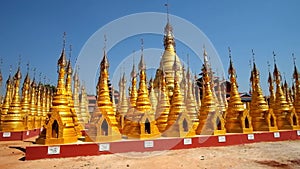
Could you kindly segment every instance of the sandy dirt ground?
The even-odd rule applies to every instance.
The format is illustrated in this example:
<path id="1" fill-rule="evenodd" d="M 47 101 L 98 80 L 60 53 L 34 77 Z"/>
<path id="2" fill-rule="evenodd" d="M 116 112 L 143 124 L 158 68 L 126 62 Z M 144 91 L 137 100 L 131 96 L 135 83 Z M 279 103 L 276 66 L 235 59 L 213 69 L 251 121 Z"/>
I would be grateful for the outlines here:
<path id="1" fill-rule="evenodd" d="M 24 146 L 33 144 L 29 141 L 0 142 L 0 169 L 34 169 L 38 168 L 45 169 L 55 168 L 60 169 L 80 169 L 84 168 L 91 169 L 104 169 L 117 168 L 136 169 L 140 168 L 151 169 L 161 168 L 165 169 L 186 168 L 198 168 L 202 169 L 221 168 L 232 168 L 237 169 L 241 168 L 254 169 L 260 168 L 265 169 L 271 168 L 288 169 L 300 168 L 300 140 L 298 141 L 266 142 L 224 147 L 220 147 L 200 148 L 168 151 L 139 153 L 135 152 L 109 155 L 76 157 L 72 158 L 46 159 L 29 161 L 25 160 Z"/>

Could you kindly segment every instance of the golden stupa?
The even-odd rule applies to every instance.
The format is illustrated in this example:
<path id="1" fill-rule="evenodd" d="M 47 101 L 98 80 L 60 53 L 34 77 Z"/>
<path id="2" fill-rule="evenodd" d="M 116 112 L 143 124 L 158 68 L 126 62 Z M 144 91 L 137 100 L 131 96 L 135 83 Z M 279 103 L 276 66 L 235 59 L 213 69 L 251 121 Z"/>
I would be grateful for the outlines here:
<path id="1" fill-rule="evenodd" d="M 226 133 L 224 119 L 222 113 L 218 107 L 217 102 L 217 98 L 214 97 L 215 94 L 212 92 L 212 88 L 210 84 L 211 83 L 211 79 L 209 74 L 210 72 L 209 71 L 207 55 L 207 54 L 204 48 L 204 62 L 202 70 L 203 78 L 203 94 L 201 106 L 199 110 L 199 124 L 196 130 L 196 134 L 200 135 L 222 135 Z"/>
<path id="2" fill-rule="evenodd" d="M 20 97 L 19 90 L 21 78 L 22 76 L 21 77 L 20 65 L 14 77 L 12 83 L 9 79 L 7 83 L 11 83 L 14 85 L 10 86 L 12 84 L 7 84 L 7 89 L 8 91 L 12 89 L 12 99 L 10 102 L 9 108 L 7 110 L 7 105 L 6 105 L 10 99 L 6 98 L 3 106 L 2 109 L 4 108 L 4 110 L 5 111 L 1 111 L 1 131 L 7 132 L 24 131 L 26 127 L 25 128 L 24 118 L 24 114 L 22 111 L 22 109 Z M 7 95 L 11 94 L 10 92 L 7 92 Z"/>
<path id="3" fill-rule="evenodd" d="M 276 117 L 277 125 L 278 129 L 280 130 L 299 129 L 298 118 L 294 108 L 291 109 L 290 105 L 289 105 L 283 92 L 283 90 L 281 84 L 281 76 L 280 72 L 277 67 L 277 65 L 274 58 L 274 69 L 273 73 L 274 79 L 276 86 L 275 103 L 272 109 Z M 275 55 L 274 53 L 274 57 L 275 59 Z"/>
<path id="4" fill-rule="evenodd" d="M 129 120 L 126 125 L 127 125 L 127 129 L 124 134 L 125 134 L 130 138 L 137 138 L 142 139 L 157 138 L 161 136 L 161 134 L 158 129 L 156 125 L 155 115 L 152 108 L 151 107 L 147 86 L 146 75 L 146 66 L 144 62 L 143 53 L 143 46 L 142 48 L 142 52 L 141 59 L 139 65 L 139 71 L 140 71 L 139 75 L 140 79 L 139 84 L 139 88 L 137 92 L 138 93 L 135 105 L 135 107 L 130 109 L 129 110 L 128 114 L 131 114 L 132 119 L 127 119 Z"/>
<path id="5" fill-rule="evenodd" d="M 183 94 L 181 93 L 180 86 L 178 81 L 179 77 L 178 72 L 179 74 L 179 68 L 176 61 L 176 57 L 173 64 L 174 76 L 174 87 L 173 94 L 171 99 L 170 110 L 168 117 L 168 119 L 166 129 L 163 134 L 163 136 L 170 137 L 190 137 L 195 135 L 195 130 L 196 126 L 195 126 L 186 109 L 186 107 Z"/>
<path id="6" fill-rule="evenodd" d="M 245 110 L 245 108 L 244 103 L 242 103 L 238 90 L 236 78 L 236 72 L 231 59 L 231 52 L 229 48 L 230 66 L 229 64 L 228 74 L 230 74 L 230 97 L 227 111 L 225 115 L 225 119 L 226 121 L 225 125 L 226 129 L 226 132 L 231 133 L 252 133 L 253 131 L 251 120 L 248 110 Z"/>
<path id="7" fill-rule="evenodd" d="M 250 106 L 250 113 L 252 120 L 253 131 L 276 131 L 278 130 L 276 120 L 276 118 L 272 111 L 269 110 L 269 107 L 263 95 L 262 90 L 260 86 L 260 78 L 259 71 L 256 67 L 256 64 L 254 60 L 253 63 L 253 68 L 251 72 L 250 80 L 252 84 L 252 96 Z M 273 93 L 273 84 L 271 83 L 270 87 L 271 89 L 271 93 Z M 271 75 L 269 75 L 270 80 L 272 83 L 272 79 Z M 254 52 L 253 55 L 254 57 Z"/>
<path id="8" fill-rule="evenodd" d="M 100 74 L 97 89 L 97 105 L 98 111 L 94 112 L 94 114 L 89 125 L 89 129 L 86 137 L 86 141 L 104 142 L 109 141 L 117 140 L 121 139 L 121 135 L 118 127 L 118 123 L 116 119 L 116 113 L 113 108 L 112 99 L 109 94 L 108 81 L 109 77 L 108 72 L 109 65 L 108 61 L 107 56 L 104 49 L 104 55 L 100 65 Z"/>
<path id="9" fill-rule="evenodd" d="M 69 106 L 69 97 L 68 97 L 65 85 L 66 66 L 67 64 L 65 53 L 65 41 L 63 47 L 58 63 L 59 68 L 58 73 L 58 79 L 57 88 L 52 101 L 52 106 L 50 110 L 50 115 L 49 119 L 46 123 L 42 132 L 36 140 L 36 144 L 59 144 L 72 143 L 77 142 L 78 135 L 76 131 L 74 121 L 74 117 Z"/>

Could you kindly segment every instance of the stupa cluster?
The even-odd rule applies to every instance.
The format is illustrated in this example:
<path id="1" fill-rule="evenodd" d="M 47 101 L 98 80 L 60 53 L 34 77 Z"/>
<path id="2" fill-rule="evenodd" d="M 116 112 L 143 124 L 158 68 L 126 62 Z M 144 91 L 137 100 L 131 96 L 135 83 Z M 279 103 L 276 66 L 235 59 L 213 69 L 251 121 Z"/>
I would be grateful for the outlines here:
<path id="1" fill-rule="evenodd" d="M 147 139 L 163 137 L 192 137 L 198 135 L 223 135 L 227 133 L 251 133 L 258 131 L 300 130 L 300 88 L 299 73 L 294 63 L 293 87 L 289 88 L 286 82 L 282 82 L 280 73 L 275 61 L 273 75 L 269 72 L 269 85 L 270 97 L 265 97 L 260 86 L 260 74 L 255 62 L 251 71 L 251 102 L 246 103 L 242 101 L 239 93 L 236 73 L 231 56 L 231 51 L 229 50 L 230 63 L 228 70 L 230 85 L 230 98 L 226 97 L 225 83 L 214 76 L 212 69 L 208 60 L 208 55 L 204 48 L 203 53 L 204 61 L 201 71 L 201 89 L 197 86 L 188 66 L 186 71 L 176 53 L 172 25 L 167 21 L 164 38 L 164 51 L 154 79 L 147 80 L 146 65 L 144 58 L 142 44 L 141 56 L 137 71 L 134 64 L 130 74 L 131 79 L 126 79 L 124 73 L 119 82 L 119 101 L 116 105 L 113 95 L 109 89 L 109 62 L 105 49 L 100 66 L 100 73 L 96 89 L 96 108 L 91 117 L 87 111 L 85 89 L 82 88 L 81 100 L 79 97 L 79 81 L 78 74 L 76 70 L 72 79 L 72 68 L 70 60 L 66 62 L 65 49 L 65 42 L 58 63 L 58 79 L 57 86 L 54 92 L 41 83 L 37 85 L 34 79 L 30 81 L 28 73 L 24 81 L 22 91 L 22 98 L 19 94 L 21 75 L 19 68 L 13 79 L 8 77 L 6 95 L 1 106 L 1 131 L 17 131 L 44 127 L 36 142 L 42 144 L 60 144 L 76 142 L 82 135 L 82 130 L 87 126 L 86 130 L 85 141 L 107 142 L 124 138 L 135 139 Z M 130 86 L 126 86 L 128 80 L 130 80 Z M 74 81 L 73 92 L 72 89 L 72 81 Z M 126 92 L 129 87 L 129 93 Z"/>
<path id="2" fill-rule="evenodd" d="M 36 81 L 35 78 L 31 79 L 29 75 L 29 69 L 28 69 L 22 85 L 21 84 L 22 77 L 20 67 L 20 65 L 13 77 L 9 76 L 6 82 L 6 92 L 4 97 L 1 101 L 0 132 L 15 132 L 35 130 L 39 130 L 44 128 L 52 115 L 56 105 L 62 103 L 61 98 L 57 99 L 57 93 L 61 92 L 60 88 L 55 89 L 53 86 Z M 87 108 L 88 104 L 87 95 L 86 95 L 84 86 L 80 87 L 79 83 L 78 72 L 76 71 L 73 76 L 74 84 L 73 88 L 75 92 L 72 92 L 72 68 L 70 62 L 62 61 L 64 59 L 60 59 L 59 64 L 65 67 L 67 77 L 60 79 L 60 87 L 65 88 L 64 92 L 66 95 L 69 108 L 73 110 L 73 114 L 71 118 L 79 124 L 84 124 L 78 126 L 79 134 L 89 120 L 89 113 Z M 63 48 L 62 57 L 65 57 L 65 52 Z M 2 84 L 2 74 L 0 79 Z"/>

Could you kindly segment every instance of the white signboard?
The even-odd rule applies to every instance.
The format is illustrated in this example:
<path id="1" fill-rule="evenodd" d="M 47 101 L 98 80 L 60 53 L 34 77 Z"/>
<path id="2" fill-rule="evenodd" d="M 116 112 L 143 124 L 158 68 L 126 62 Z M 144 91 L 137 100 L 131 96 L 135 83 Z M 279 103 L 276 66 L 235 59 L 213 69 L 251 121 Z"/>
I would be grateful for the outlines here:
<path id="1" fill-rule="evenodd" d="M 30 133 L 30 131 L 27 131 L 26 133 L 27 137 Z"/>
<path id="2" fill-rule="evenodd" d="M 184 141 L 184 145 L 191 145 L 192 143 L 192 139 L 190 138 L 185 138 Z"/>
<path id="3" fill-rule="evenodd" d="M 226 137 L 224 136 L 218 136 L 218 142 L 226 142 Z"/>
<path id="4" fill-rule="evenodd" d="M 248 135 L 248 140 L 254 140 L 254 134 L 248 134 L 247 137 Z"/>
<path id="5" fill-rule="evenodd" d="M 144 141 L 144 147 L 146 148 L 150 148 L 154 147 L 154 142 L 152 141 Z"/>
<path id="6" fill-rule="evenodd" d="M 99 151 L 110 151 L 110 144 L 99 144 Z"/>
<path id="7" fill-rule="evenodd" d="M 297 130 L 297 135 L 300 136 L 300 130 Z"/>
<path id="8" fill-rule="evenodd" d="M 49 155 L 60 154 L 60 146 L 49 146 L 48 149 L 48 153 Z"/>
<path id="9" fill-rule="evenodd" d="M 274 138 L 280 138 L 280 133 L 278 132 L 274 132 Z"/>
<path id="10" fill-rule="evenodd" d="M 11 132 L 3 132 L 3 137 L 11 137 Z"/>

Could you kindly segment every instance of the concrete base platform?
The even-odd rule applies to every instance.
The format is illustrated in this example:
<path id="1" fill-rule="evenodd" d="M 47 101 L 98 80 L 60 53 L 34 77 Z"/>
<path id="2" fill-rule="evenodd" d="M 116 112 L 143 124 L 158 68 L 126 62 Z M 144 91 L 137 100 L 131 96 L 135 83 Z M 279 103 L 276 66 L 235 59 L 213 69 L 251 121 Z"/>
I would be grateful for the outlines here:
<path id="1" fill-rule="evenodd" d="M 0 132 L 0 141 L 12 141 L 25 140 L 29 138 L 37 136 L 41 133 L 41 129 L 34 129 L 32 130 L 23 131 L 13 132 Z"/>
<path id="2" fill-rule="evenodd" d="M 184 149 L 202 147 L 225 146 L 245 144 L 253 143 L 258 142 L 269 142 L 289 140 L 300 140 L 300 130 L 292 130 L 288 131 L 268 132 L 255 132 L 251 134 L 229 134 L 218 136 L 208 136 L 198 135 L 194 137 L 190 138 L 177 138 L 163 137 L 158 139 L 152 140 L 128 140 L 112 142 L 102 143 L 98 143 L 86 142 L 74 144 L 54 145 L 49 146 L 43 145 L 38 145 L 30 146 L 26 147 L 26 160 L 32 160 L 48 158 L 60 158 L 82 156 L 88 156 L 119 153 L 134 152 L 158 151 L 169 150 Z"/>

